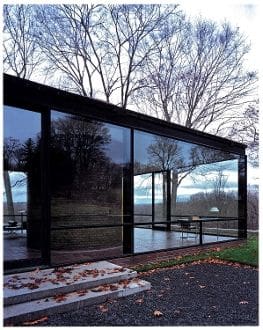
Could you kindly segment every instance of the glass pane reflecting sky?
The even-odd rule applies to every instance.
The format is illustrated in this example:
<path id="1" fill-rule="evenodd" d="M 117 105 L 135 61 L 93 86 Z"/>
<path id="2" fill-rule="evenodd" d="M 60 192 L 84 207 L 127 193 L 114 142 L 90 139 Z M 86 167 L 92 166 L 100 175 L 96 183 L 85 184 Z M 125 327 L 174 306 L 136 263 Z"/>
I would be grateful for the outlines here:
<path id="1" fill-rule="evenodd" d="M 4 138 L 11 137 L 18 139 L 22 143 L 29 138 L 35 138 L 37 134 L 41 132 L 41 117 L 40 113 L 38 113 L 26 110 L 21 111 L 14 107 L 4 106 Z"/>

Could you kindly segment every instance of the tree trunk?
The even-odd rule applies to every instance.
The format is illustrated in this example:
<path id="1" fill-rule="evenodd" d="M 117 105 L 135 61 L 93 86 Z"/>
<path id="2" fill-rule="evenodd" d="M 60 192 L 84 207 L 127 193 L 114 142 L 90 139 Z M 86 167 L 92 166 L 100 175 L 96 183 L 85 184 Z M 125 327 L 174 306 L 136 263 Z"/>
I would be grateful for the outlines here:
<path id="1" fill-rule="evenodd" d="M 177 192 L 178 186 L 178 175 L 173 169 L 172 174 L 171 185 L 172 185 L 171 202 L 171 215 L 175 215 L 176 209 Z"/>
<path id="2" fill-rule="evenodd" d="M 11 183 L 9 173 L 8 171 L 4 171 L 4 182 L 6 195 L 7 205 L 7 212 L 9 216 L 8 217 L 8 221 L 15 221 L 14 211 L 14 207 L 12 195 Z"/>

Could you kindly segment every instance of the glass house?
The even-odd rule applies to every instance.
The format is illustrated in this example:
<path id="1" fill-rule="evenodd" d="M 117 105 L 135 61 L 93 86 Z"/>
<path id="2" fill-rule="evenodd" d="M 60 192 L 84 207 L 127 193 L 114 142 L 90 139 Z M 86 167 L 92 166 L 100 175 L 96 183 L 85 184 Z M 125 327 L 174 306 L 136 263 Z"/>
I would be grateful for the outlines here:
<path id="1" fill-rule="evenodd" d="M 40 265 L 59 265 L 124 256 L 246 238 L 247 233 L 246 216 L 246 164 L 245 145 L 131 111 L 100 101 L 81 96 L 4 74 L 4 106 L 3 179 L 4 185 L 3 210 L 4 270 Z"/>

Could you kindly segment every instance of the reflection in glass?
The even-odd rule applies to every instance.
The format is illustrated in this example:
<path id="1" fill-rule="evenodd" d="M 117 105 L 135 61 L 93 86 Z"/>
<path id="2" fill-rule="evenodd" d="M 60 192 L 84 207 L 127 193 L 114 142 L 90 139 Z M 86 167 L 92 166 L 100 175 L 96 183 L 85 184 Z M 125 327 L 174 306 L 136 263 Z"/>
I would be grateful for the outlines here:
<path id="1" fill-rule="evenodd" d="M 236 159 L 206 164 L 198 165 L 185 179 L 179 187 L 178 190 L 178 199 L 177 208 L 176 210 L 177 214 L 184 214 L 184 207 L 190 207 L 192 214 L 197 214 L 203 216 L 238 217 L 238 205 L 237 201 L 238 183 L 238 160 Z M 213 211 L 218 209 L 218 212 Z"/>
<path id="2" fill-rule="evenodd" d="M 159 221 L 164 222 L 162 221 L 167 221 L 167 172 L 156 172 L 158 173 L 154 173 L 154 222 Z"/>
<path id="3" fill-rule="evenodd" d="M 3 175 L 4 181 L 3 211 L 4 211 L 4 261 L 19 260 L 40 257 L 40 253 L 41 241 L 40 237 L 41 217 L 41 202 L 40 159 L 41 115 L 38 113 L 12 107 L 4 106 L 4 148 L 3 146 L 4 169 Z"/>
<path id="4" fill-rule="evenodd" d="M 186 220 L 190 220 L 193 218 L 238 218 L 238 156 L 230 153 L 215 149 L 162 136 L 159 136 L 135 130 L 134 139 L 134 173 L 137 177 L 143 175 L 153 176 L 153 198 L 152 203 L 154 206 L 151 219 L 149 216 L 147 221 L 156 223 L 168 220 L 166 225 L 151 226 L 150 229 L 163 229 L 176 231 L 180 230 L 181 225 L 175 224 L 169 225 L 169 221 Z M 206 240 L 213 241 L 213 236 L 210 229 L 215 225 L 215 222 L 207 223 L 203 228 L 210 228 L 208 232 L 211 237 L 206 237 Z M 233 230 L 233 236 L 236 236 L 236 224 L 233 228 L 229 228 L 229 232 Z M 137 193 L 135 190 L 134 200 L 136 205 L 138 198 Z M 214 208 L 218 208 L 217 213 L 209 211 Z M 145 200 L 145 196 L 141 195 L 139 200 Z M 224 226 L 224 222 L 220 223 L 220 227 Z M 146 206 L 140 205 L 140 209 Z M 215 236 L 218 231 L 214 231 Z M 230 221 L 227 226 L 231 225 Z M 226 231 L 221 230 L 222 233 Z"/>
<path id="5" fill-rule="evenodd" d="M 122 225 L 125 205 L 123 193 L 124 183 L 129 167 L 130 156 L 129 143 L 130 133 L 129 129 L 107 124 L 53 111 L 52 112 L 51 139 L 51 185 L 52 199 L 51 203 L 52 225 L 51 243 L 53 263 L 59 255 L 55 252 L 61 250 L 65 251 L 80 250 L 86 251 L 97 250 L 103 250 L 105 255 L 112 253 L 117 254 L 122 252 L 122 227 L 103 227 L 109 225 Z M 86 228 L 94 226 L 101 226 L 100 229 Z"/>

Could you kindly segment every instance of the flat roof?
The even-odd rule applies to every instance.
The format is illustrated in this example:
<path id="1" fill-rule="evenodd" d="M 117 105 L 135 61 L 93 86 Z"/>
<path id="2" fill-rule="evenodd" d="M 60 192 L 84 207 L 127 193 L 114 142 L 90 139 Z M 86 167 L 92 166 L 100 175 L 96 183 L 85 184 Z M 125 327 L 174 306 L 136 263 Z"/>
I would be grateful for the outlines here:
<path id="1" fill-rule="evenodd" d="M 244 155 L 246 146 L 247 145 L 224 138 L 200 131 L 192 129 L 186 127 L 137 112 L 122 108 L 104 101 L 99 100 L 83 96 L 20 78 L 6 74 L 4 74 L 4 79 L 3 83 L 4 89 L 4 104 L 11 106 L 23 108 L 28 110 L 45 112 L 51 109 L 54 110 L 67 112 L 72 114 L 85 116 L 89 118 L 144 131 L 154 134 L 162 135 L 192 143 L 212 147 L 226 151 Z"/>

